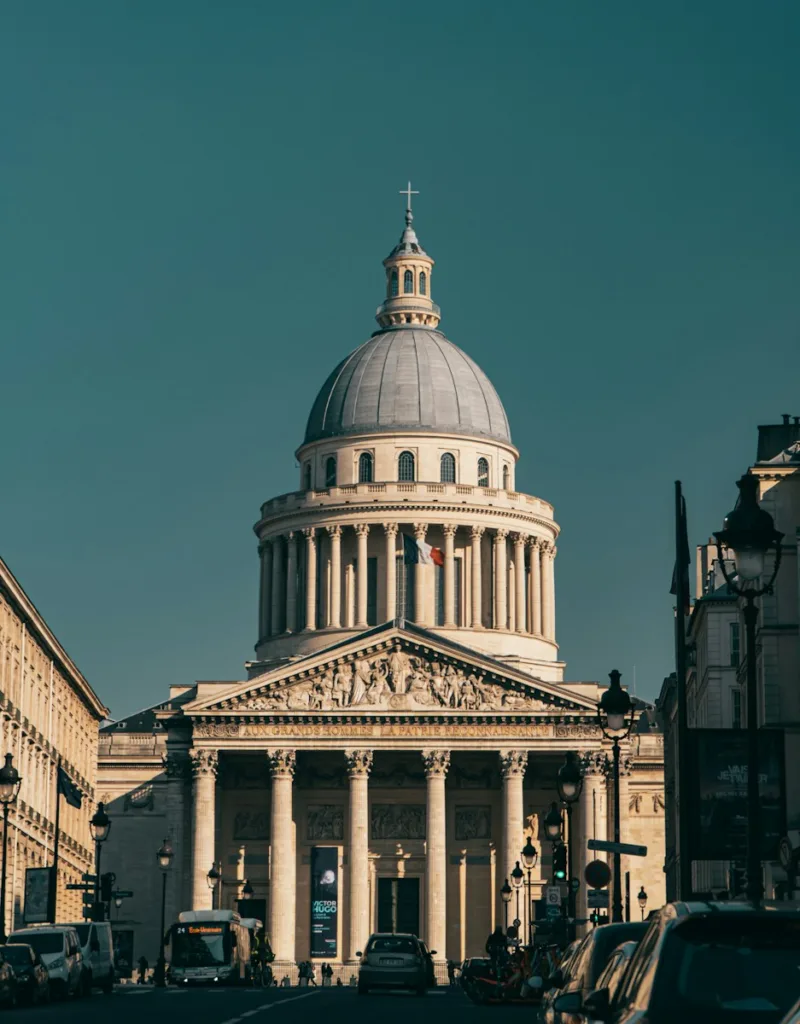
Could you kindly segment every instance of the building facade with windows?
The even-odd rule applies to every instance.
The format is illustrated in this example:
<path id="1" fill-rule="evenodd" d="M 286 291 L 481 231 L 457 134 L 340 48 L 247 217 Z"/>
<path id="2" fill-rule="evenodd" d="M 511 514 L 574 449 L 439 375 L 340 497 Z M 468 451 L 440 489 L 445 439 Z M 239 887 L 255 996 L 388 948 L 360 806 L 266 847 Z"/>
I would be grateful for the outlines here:
<path id="1" fill-rule="evenodd" d="M 57 912 L 60 920 L 81 920 L 82 894 L 65 889 L 66 884 L 80 882 L 82 873 L 91 871 L 95 854 L 88 826 L 94 810 L 99 725 L 107 711 L 5 563 L 0 559 L 0 722 L 3 754 L 10 753 L 22 780 L 17 803 L 10 808 L 7 853 L 8 874 L 4 919 L 6 931 L 24 924 L 25 869 L 52 865 L 56 810 L 56 774 L 58 762 L 84 796 L 80 810 L 61 801 L 58 894 Z"/>
<path id="2" fill-rule="evenodd" d="M 597 723 L 598 683 L 566 682 L 556 636 L 554 577 L 558 526 L 548 501 L 515 490 L 516 450 L 501 401 L 484 372 L 439 330 L 440 311 L 431 297 L 433 261 L 420 245 L 408 210 L 402 237 L 385 261 L 386 296 L 376 312 L 379 330 L 334 368 L 314 400 L 300 447 L 298 490 L 267 500 L 255 525 L 260 563 L 258 637 L 245 679 L 174 686 L 168 700 L 141 717 L 107 726 L 100 737 L 100 788 L 132 842 L 118 849 L 120 878 L 127 862 L 153 863 L 160 826 L 171 829 L 177 867 L 169 884 L 169 910 L 237 905 L 246 878 L 254 888 L 251 910 L 266 919 L 274 951 L 282 964 L 311 957 L 351 965 L 373 929 L 410 930 L 422 935 L 439 960 L 477 954 L 504 913 L 500 892 L 529 834 L 541 853 L 531 878 L 530 896 L 540 898 L 551 874 L 552 851 L 538 825 L 556 795 L 556 773 L 567 752 L 580 753 L 586 776 L 571 835 L 576 875 L 590 858 L 586 838 L 607 838 L 613 814 L 605 744 Z M 643 884 L 656 907 L 663 898 L 663 737 L 645 713 L 623 751 L 622 838 L 648 844 L 648 856 L 624 862 L 634 895 Z M 157 872 L 125 912 L 142 935 L 157 907 Z M 133 819 L 148 819 L 147 849 L 138 847 Z M 212 891 L 206 875 L 217 862 L 222 879 Z M 153 771 L 154 736 L 165 765 Z M 578 898 L 579 916 L 587 916 L 584 885 Z"/>

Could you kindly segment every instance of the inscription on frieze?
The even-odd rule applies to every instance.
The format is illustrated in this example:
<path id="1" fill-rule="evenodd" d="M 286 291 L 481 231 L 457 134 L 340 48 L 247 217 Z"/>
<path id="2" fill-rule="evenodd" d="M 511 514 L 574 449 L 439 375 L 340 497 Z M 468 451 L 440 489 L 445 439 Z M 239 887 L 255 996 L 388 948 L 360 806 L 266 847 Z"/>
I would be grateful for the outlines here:
<path id="1" fill-rule="evenodd" d="M 307 840 L 325 840 L 340 841 L 344 839 L 344 808 L 340 805 L 309 805 L 307 812 Z"/>
<path id="2" fill-rule="evenodd" d="M 456 840 L 491 839 L 491 806 L 455 806 L 455 836 Z"/>
<path id="3" fill-rule="evenodd" d="M 425 839 L 425 805 L 395 804 L 373 804 L 371 816 L 371 839 L 376 840 L 420 840 Z"/>
<path id="4" fill-rule="evenodd" d="M 272 722 L 247 722 L 232 726 L 226 723 L 218 733 L 216 722 L 194 723 L 194 733 L 197 737 L 227 739 L 287 737 L 293 738 L 312 737 L 341 738 L 360 737 L 440 738 L 445 739 L 468 738 L 485 738 L 495 740 L 499 738 L 546 738 L 554 736 L 554 725 L 547 723 L 504 723 L 500 728 L 497 724 L 427 723 L 378 722 L 370 723 L 323 724 L 299 722 L 294 723 Z M 564 737 L 577 735 L 570 733 L 563 733 Z"/>

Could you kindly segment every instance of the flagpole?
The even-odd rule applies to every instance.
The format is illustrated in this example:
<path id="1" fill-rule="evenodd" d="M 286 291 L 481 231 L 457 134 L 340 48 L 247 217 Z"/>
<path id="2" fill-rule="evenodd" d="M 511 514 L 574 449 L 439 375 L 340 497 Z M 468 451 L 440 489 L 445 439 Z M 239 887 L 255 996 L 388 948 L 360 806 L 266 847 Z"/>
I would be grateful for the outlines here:
<path id="1" fill-rule="evenodd" d="M 690 599 L 688 591 L 688 567 L 685 563 L 688 546 L 685 505 L 680 481 L 675 481 L 676 604 L 675 631 L 676 693 L 677 699 L 677 778 L 676 782 L 677 808 L 676 821 L 678 837 L 678 898 L 682 900 L 690 899 L 692 891 L 692 868 L 689 849 L 689 811 L 688 720 L 686 690 L 686 612 Z"/>
<path id="2" fill-rule="evenodd" d="M 55 924 L 57 920 L 57 896 L 60 820 L 60 800 L 61 796 L 59 782 L 59 774 L 61 767 L 61 757 L 59 756 L 57 762 L 57 769 L 55 774 L 56 786 L 55 833 L 53 852 L 53 863 L 51 867 L 51 873 L 48 897 L 48 916 L 50 923 Z"/>

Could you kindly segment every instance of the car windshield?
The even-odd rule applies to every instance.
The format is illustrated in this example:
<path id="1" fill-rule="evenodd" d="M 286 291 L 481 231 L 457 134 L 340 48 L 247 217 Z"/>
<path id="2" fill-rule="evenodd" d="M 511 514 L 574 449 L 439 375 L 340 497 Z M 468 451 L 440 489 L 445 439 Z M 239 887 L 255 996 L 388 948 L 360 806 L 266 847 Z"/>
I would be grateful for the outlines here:
<path id="1" fill-rule="evenodd" d="M 16 967 L 20 967 L 31 964 L 31 954 L 29 948 L 25 945 L 7 945 L 2 948 L 2 954 L 6 961 Z"/>
<path id="2" fill-rule="evenodd" d="M 696 1020 L 711 1024 L 718 1022 L 778 1022 L 793 1004 L 800 986 L 800 920 L 777 916 L 752 918 L 743 913 L 735 920 L 733 915 L 721 914 L 714 918 L 696 918 L 676 927 L 668 937 L 663 954 L 664 972 L 658 983 L 659 991 L 671 993 L 671 1012 L 687 1024 Z"/>
<path id="3" fill-rule="evenodd" d="M 34 951 L 42 955 L 63 953 L 64 947 L 64 938 L 61 933 L 53 932 L 50 933 L 44 932 L 42 933 L 28 933 L 13 935 L 9 938 L 11 943 L 23 943 L 32 947 Z"/>
<path id="4" fill-rule="evenodd" d="M 383 953 L 414 954 L 418 952 L 418 948 L 415 941 L 410 938 L 391 936 L 373 938 L 370 943 L 367 950 L 368 953 Z"/>
<path id="5" fill-rule="evenodd" d="M 74 927 L 78 934 L 81 945 L 85 946 L 88 940 L 91 928 L 91 924 L 76 924 Z"/>

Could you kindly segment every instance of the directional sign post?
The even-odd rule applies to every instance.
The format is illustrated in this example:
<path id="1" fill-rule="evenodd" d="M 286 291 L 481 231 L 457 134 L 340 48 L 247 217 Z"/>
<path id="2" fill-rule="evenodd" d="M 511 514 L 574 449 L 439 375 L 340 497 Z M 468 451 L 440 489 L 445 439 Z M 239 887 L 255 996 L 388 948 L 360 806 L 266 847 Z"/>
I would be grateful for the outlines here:
<path id="1" fill-rule="evenodd" d="M 116 899 L 120 899 L 131 898 L 134 896 L 134 892 L 129 890 L 115 890 L 112 896 Z"/>
<path id="2" fill-rule="evenodd" d="M 97 883 L 97 875 L 89 873 L 84 873 L 80 876 L 84 882 Z"/>
<path id="3" fill-rule="evenodd" d="M 587 894 L 587 904 L 589 909 L 599 909 L 597 908 L 608 909 L 609 897 L 608 891 L 603 889 L 589 890 Z"/>
<path id="4" fill-rule="evenodd" d="M 75 883 L 73 884 L 67 884 L 65 888 L 68 890 L 76 891 L 93 892 L 94 890 L 94 885 L 87 883 Z"/>
<path id="5" fill-rule="evenodd" d="M 640 845 L 621 843 L 617 843 L 603 840 L 589 839 L 587 843 L 588 850 L 622 854 L 630 856 L 639 856 L 643 857 L 647 855 L 647 847 Z"/>

